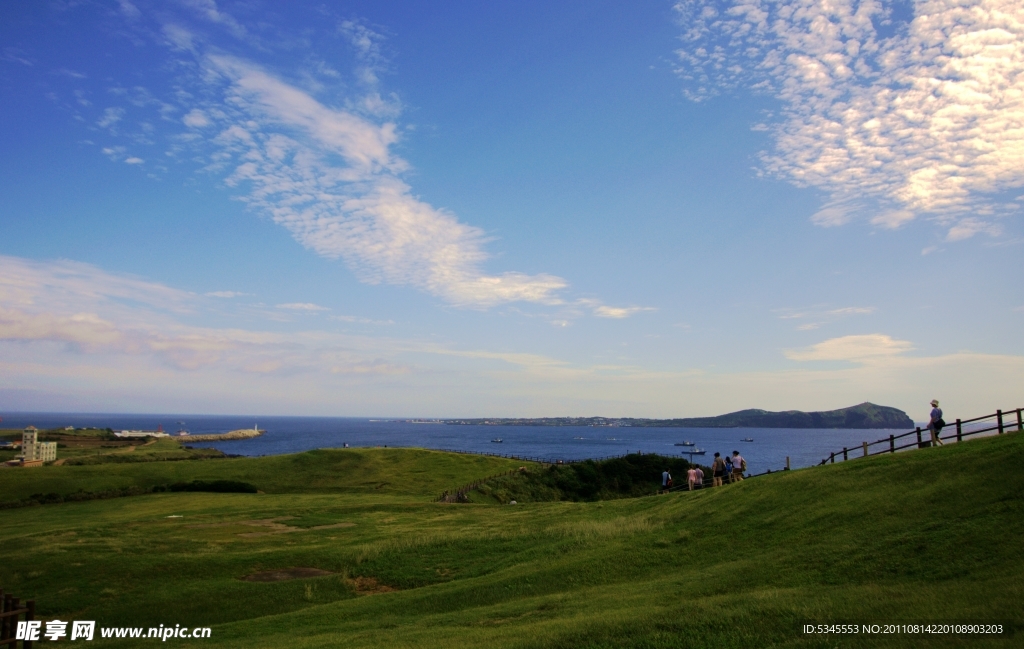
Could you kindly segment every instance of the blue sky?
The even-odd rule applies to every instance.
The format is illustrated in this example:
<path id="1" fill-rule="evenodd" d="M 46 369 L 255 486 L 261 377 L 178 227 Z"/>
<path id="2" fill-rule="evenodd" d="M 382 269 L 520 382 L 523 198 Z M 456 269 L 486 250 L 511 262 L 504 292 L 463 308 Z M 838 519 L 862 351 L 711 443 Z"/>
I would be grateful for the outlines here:
<path id="1" fill-rule="evenodd" d="M 1019 257 L 1024 244 L 1024 9 L 1011 0 L 904 2 L 603 2 L 295 3 L 293 2 L 8 2 L 0 15 L 0 409 L 414 416 L 702 416 L 748 407 L 818 410 L 874 401 L 923 417 L 932 397 L 963 417 L 1018 406 L 1024 383 L 1024 304 Z"/>

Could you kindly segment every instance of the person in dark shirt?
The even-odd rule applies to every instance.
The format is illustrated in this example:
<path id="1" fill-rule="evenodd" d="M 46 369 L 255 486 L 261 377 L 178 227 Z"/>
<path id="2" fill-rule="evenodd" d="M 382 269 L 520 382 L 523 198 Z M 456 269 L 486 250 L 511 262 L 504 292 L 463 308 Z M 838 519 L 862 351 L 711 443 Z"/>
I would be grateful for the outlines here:
<path id="1" fill-rule="evenodd" d="M 932 409 L 930 415 L 930 419 L 927 428 L 931 434 L 931 440 L 933 445 L 942 445 L 943 443 L 939 437 L 939 433 L 944 425 L 942 418 L 943 414 L 939 406 L 939 400 L 932 399 L 931 403 Z"/>

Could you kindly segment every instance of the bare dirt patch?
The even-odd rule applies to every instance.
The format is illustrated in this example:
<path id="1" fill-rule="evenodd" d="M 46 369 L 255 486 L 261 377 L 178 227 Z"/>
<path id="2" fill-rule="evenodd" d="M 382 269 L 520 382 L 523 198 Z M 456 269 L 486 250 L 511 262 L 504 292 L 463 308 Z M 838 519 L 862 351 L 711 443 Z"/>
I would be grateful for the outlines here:
<path id="1" fill-rule="evenodd" d="M 230 522 L 201 524 L 189 526 L 196 528 L 209 528 L 243 526 L 261 528 L 260 531 L 238 533 L 238 537 L 250 538 L 281 534 L 352 527 L 356 523 L 345 522 L 309 527 L 297 527 L 284 524 L 280 522 L 294 518 L 289 516 L 266 519 L 260 519 Z"/>
<path id="2" fill-rule="evenodd" d="M 347 580 L 354 589 L 357 594 L 366 595 L 389 592 L 393 592 L 397 590 L 393 587 L 381 583 L 372 577 L 361 577 L 352 578 Z"/>
<path id="3" fill-rule="evenodd" d="M 315 577 L 328 576 L 334 574 L 330 572 L 319 569 L 306 567 L 294 567 L 284 569 L 258 572 L 242 577 L 240 580 L 254 582 L 274 582 Z"/>

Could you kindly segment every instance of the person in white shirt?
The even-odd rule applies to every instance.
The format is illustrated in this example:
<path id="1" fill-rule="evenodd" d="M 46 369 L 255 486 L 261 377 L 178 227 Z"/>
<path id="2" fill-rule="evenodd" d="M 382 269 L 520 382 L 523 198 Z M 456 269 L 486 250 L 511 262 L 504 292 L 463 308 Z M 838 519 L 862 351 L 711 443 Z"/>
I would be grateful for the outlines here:
<path id="1" fill-rule="evenodd" d="M 733 467 L 733 472 L 732 481 L 741 481 L 744 479 L 743 474 L 746 469 L 746 463 L 738 451 L 733 451 L 732 463 Z"/>

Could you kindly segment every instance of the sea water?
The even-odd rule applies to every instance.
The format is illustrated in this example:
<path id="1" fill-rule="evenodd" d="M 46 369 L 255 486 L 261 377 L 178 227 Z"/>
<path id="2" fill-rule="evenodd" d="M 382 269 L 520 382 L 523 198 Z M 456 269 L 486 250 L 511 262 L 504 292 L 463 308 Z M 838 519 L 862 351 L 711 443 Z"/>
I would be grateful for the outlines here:
<path id="1" fill-rule="evenodd" d="M 687 450 L 704 449 L 705 455 L 692 455 L 694 462 L 709 465 L 715 452 L 730 456 L 735 449 L 746 459 L 749 473 L 782 470 L 789 456 L 792 469 L 818 464 L 831 453 L 849 447 L 851 457 L 862 455 L 861 442 L 883 439 L 906 430 L 738 428 L 688 428 L 454 425 L 378 419 L 327 417 L 277 417 L 129 414 L 1 413 L 0 428 L 17 429 L 32 425 L 43 430 L 65 426 L 111 428 L 115 430 L 156 430 L 159 425 L 171 435 L 183 428 L 193 434 L 220 433 L 257 426 L 267 433 L 257 438 L 216 442 L 194 442 L 191 446 L 216 448 L 228 454 L 255 456 L 294 453 L 318 448 L 361 447 L 411 447 L 509 455 L 553 461 L 611 457 L 638 452 L 690 458 Z M 695 446 L 676 446 L 690 440 Z M 749 437 L 753 442 L 740 441 Z"/>

